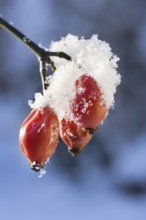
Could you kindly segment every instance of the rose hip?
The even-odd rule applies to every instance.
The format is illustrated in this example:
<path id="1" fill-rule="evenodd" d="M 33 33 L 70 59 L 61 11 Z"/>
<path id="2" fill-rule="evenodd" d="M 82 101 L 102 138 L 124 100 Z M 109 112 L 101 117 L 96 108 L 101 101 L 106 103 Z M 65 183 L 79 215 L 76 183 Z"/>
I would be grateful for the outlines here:
<path id="1" fill-rule="evenodd" d="M 92 135 L 86 130 L 75 123 L 76 122 L 72 120 L 68 120 L 64 118 L 63 118 L 60 123 L 60 136 L 64 142 L 67 146 L 68 147 L 68 151 L 74 156 L 78 155 L 80 152 L 84 147 L 90 140 L 92 137 Z"/>
<path id="2" fill-rule="evenodd" d="M 45 166 L 46 161 L 51 157 L 55 150 L 57 145 L 59 136 L 58 126 L 58 120 L 56 115 L 53 111 L 52 109 L 47 106 L 44 107 L 39 109 L 33 109 L 26 119 L 25 119 L 20 128 L 19 140 L 22 151 L 25 156 L 28 160 L 33 170 L 38 171 Z"/>
<path id="3" fill-rule="evenodd" d="M 81 124 L 81 126 L 85 128 L 86 129 L 90 130 L 96 129 L 106 116 L 107 114 L 108 110 L 102 98 L 102 94 L 99 87 L 96 82 L 91 76 L 85 74 L 80 77 L 80 78 L 76 80 L 75 85 L 75 98 L 70 102 L 70 106 L 72 114 L 73 114 L 76 119 L 77 122 Z"/>

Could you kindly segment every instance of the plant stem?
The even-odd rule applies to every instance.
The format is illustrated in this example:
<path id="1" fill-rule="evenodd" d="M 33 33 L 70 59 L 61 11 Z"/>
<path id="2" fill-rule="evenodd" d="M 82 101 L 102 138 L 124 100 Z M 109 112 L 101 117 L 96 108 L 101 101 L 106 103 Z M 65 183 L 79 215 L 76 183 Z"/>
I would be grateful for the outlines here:
<path id="1" fill-rule="evenodd" d="M 2 18 L 0 16 L 0 24 L 1 28 L 2 28 L 14 35 L 16 37 L 32 50 L 32 51 L 37 57 L 41 57 L 44 50 L 44 49 L 41 48 L 27 37 L 13 26 Z"/>
<path id="2" fill-rule="evenodd" d="M 42 84 L 43 90 L 43 92 L 46 88 L 47 90 L 48 84 L 45 83 L 46 73 L 47 69 L 46 64 L 44 60 L 40 60 L 40 69 Z"/>
<path id="3" fill-rule="evenodd" d="M 55 56 L 66 59 L 66 60 L 70 61 L 71 59 L 71 57 L 67 54 L 63 52 L 52 52 L 45 50 L 47 49 L 42 48 L 35 43 L 26 36 L 0 16 L 0 28 L 1 28 L 7 31 L 12 34 L 16 37 L 30 49 L 38 59 L 40 62 L 40 72 L 42 81 L 43 89 L 47 89 L 48 85 L 48 84 L 45 83 L 45 81 L 48 65 L 46 64 L 49 64 L 54 72 L 56 68 L 53 62 L 50 58 L 51 56 Z"/>

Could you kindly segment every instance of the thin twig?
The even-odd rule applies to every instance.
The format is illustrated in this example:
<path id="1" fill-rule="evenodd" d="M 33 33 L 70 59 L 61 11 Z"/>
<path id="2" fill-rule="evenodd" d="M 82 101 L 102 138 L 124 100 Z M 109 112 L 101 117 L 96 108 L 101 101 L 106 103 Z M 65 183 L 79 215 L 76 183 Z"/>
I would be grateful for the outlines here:
<path id="1" fill-rule="evenodd" d="M 44 49 L 41 48 L 31 40 L 22 33 L 12 25 L 5 20 L 1 17 L 0 18 L 0 24 L 1 28 L 5 29 L 7 31 L 12 34 L 16 37 L 32 50 L 32 51 L 37 57 L 41 57 L 44 50 Z"/>
<path id="2" fill-rule="evenodd" d="M 50 57 L 53 56 L 60 57 L 58 58 L 63 58 L 69 61 L 71 60 L 71 57 L 67 54 L 63 52 L 53 52 L 47 51 L 43 48 L 39 46 L 30 39 L 25 35 L 17 29 L 11 24 L 9 23 L 4 19 L 0 16 L 0 30 L 1 28 L 3 29 L 14 35 L 16 37 L 30 49 L 38 59 L 40 62 L 40 70 L 42 82 L 43 89 L 47 89 L 48 85 L 49 84 L 45 84 L 45 80 L 47 71 L 48 65 L 52 68 L 52 71 L 55 71 L 56 68 L 53 61 L 52 61 Z"/>

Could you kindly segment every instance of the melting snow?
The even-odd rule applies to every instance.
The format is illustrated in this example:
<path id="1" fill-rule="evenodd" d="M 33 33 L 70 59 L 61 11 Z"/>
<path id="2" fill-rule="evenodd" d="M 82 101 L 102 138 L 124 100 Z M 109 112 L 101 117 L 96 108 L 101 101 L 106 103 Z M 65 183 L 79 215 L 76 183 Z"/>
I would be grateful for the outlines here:
<path id="1" fill-rule="evenodd" d="M 38 177 L 41 178 L 46 174 L 46 170 L 42 168 L 39 172 L 39 173 Z"/>

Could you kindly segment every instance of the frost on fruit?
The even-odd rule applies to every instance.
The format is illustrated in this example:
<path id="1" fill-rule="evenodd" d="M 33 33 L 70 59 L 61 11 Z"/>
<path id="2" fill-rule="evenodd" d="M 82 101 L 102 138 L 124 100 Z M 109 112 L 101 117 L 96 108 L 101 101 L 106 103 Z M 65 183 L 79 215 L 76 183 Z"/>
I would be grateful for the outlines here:
<path id="1" fill-rule="evenodd" d="M 76 91 L 74 99 L 70 101 L 70 109 L 73 115 L 76 120 L 76 123 L 83 127 L 85 129 L 89 131 L 92 130 L 96 130 L 96 129 L 106 117 L 108 110 L 104 100 L 103 99 L 102 94 L 99 87 L 93 77 L 90 76 L 86 74 L 84 74 L 76 80 L 75 85 L 75 89 Z M 80 92 L 79 87 L 83 88 L 83 90 L 81 94 Z"/>
<path id="2" fill-rule="evenodd" d="M 49 76 L 47 80 L 50 85 L 43 95 L 40 93 L 35 94 L 35 102 L 29 101 L 30 106 L 33 108 L 39 108 L 43 106 L 49 105 L 55 112 L 60 120 L 65 117 L 70 118 L 71 120 L 75 120 L 72 114 L 70 114 L 70 101 L 74 98 L 75 94 L 75 84 L 76 80 L 84 74 L 86 74 L 93 77 L 100 89 L 102 96 L 102 102 L 104 102 L 108 109 L 114 106 L 114 94 L 116 93 L 116 89 L 119 84 L 121 79 L 120 75 L 117 71 L 118 64 L 119 58 L 115 55 L 114 55 L 109 44 L 103 41 L 99 40 L 97 35 L 93 35 L 90 39 L 80 38 L 76 36 L 70 34 L 56 42 L 52 42 L 49 51 L 62 51 L 66 53 L 72 57 L 72 61 L 67 61 L 67 60 L 56 57 L 51 58 L 55 64 L 56 70 L 50 78 Z M 80 93 L 84 92 L 82 86 L 78 89 Z M 84 111 L 90 103 L 85 102 Z"/>
<path id="3" fill-rule="evenodd" d="M 67 146 L 68 150 L 73 156 L 77 156 L 88 142 L 91 140 L 92 136 L 90 133 L 81 126 L 78 125 L 75 121 L 68 119 L 68 120 L 64 118 L 60 121 L 60 136 L 64 142 Z"/>

